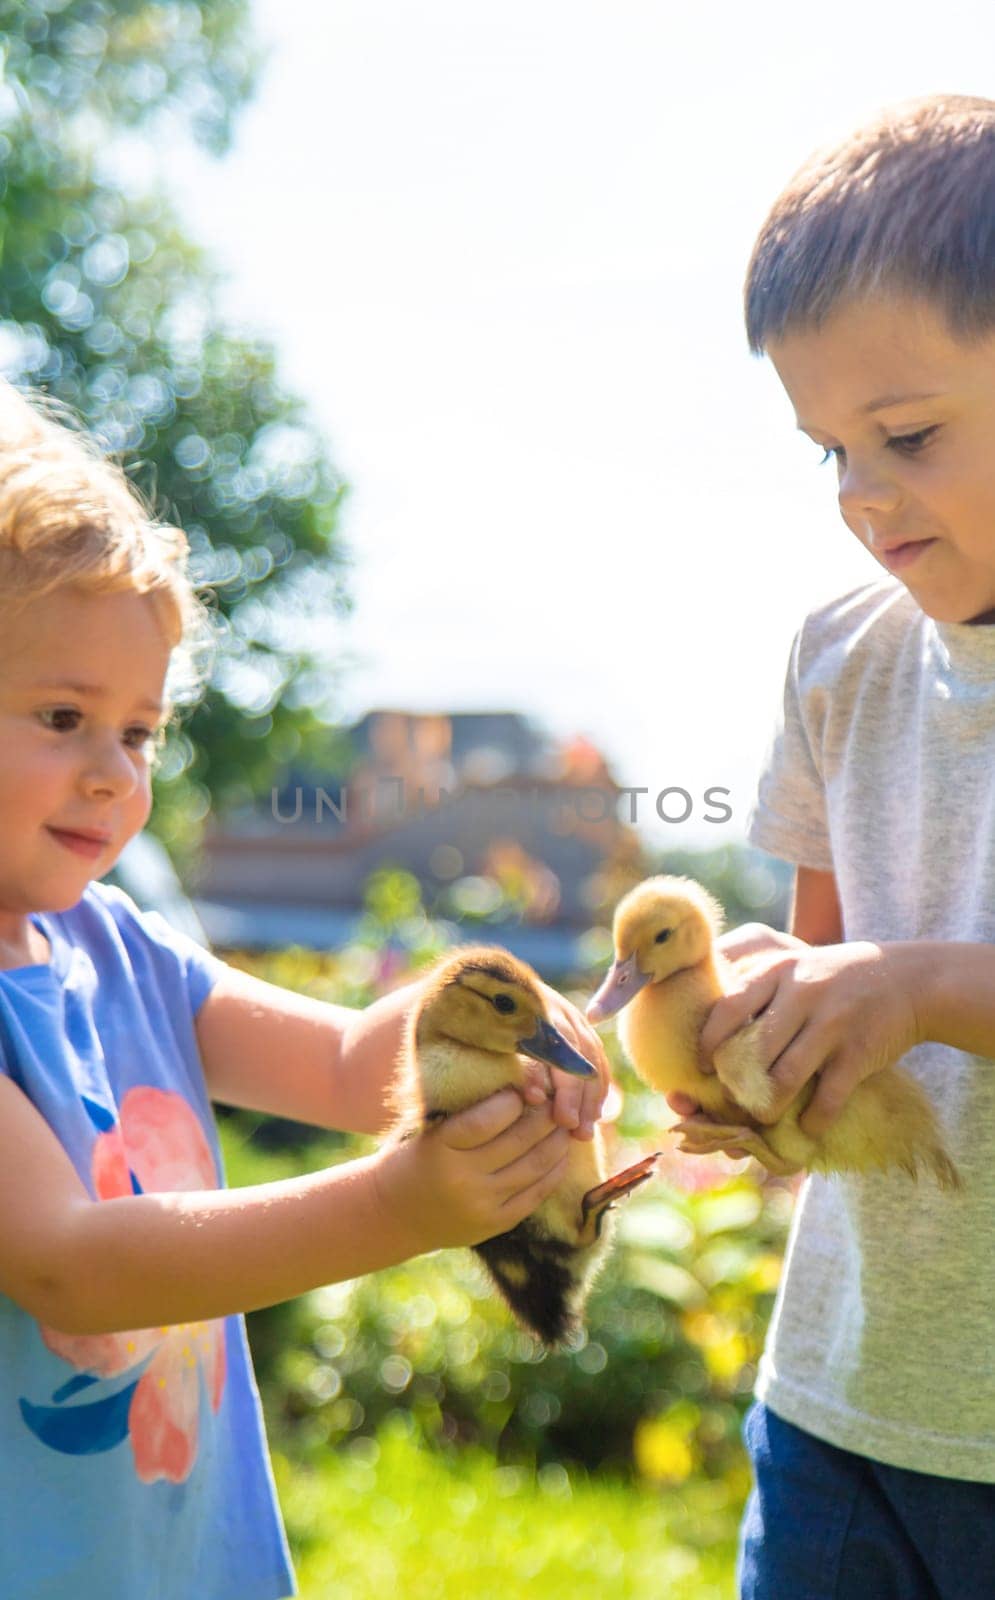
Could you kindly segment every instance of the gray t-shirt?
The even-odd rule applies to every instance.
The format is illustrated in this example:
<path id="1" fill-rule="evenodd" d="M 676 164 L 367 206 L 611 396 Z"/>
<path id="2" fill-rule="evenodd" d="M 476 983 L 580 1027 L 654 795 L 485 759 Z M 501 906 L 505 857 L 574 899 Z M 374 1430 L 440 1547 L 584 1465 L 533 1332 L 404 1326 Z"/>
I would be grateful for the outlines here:
<path id="1" fill-rule="evenodd" d="M 783 717 L 769 753 L 749 829 L 751 841 L 771 855 L 837 876 L 845 940 L 995 942 L 995 626 L 937 623 L 926 617 L 902 586 L 891 580 L 862 587 L 812 612 L 795 639 L 787 676 Z M 903 1175 L 807 1177 L 796 1205 L 781 1284 L 758 1377 L 756 1395 L 784 1419 L 852 1452 L 917 1471 L 990 1483 L 995 1474 L 995 1062 L 928 1042 L 905 1054 L 900 1065 L 919 1080 L 939 1110 L 949 1150 L 965 1181 L 964 1194 L 942 1193 L 928 1176 L 915 1184 Z"/>

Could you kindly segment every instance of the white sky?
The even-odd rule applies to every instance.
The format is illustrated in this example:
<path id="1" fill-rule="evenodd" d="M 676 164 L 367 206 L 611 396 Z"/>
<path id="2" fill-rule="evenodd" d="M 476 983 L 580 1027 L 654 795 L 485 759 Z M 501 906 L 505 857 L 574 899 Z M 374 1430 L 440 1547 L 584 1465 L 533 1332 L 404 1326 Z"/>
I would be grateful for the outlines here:
<path id="1" fill-rule="evenodd" d="M 229 269 L 225 308 L 276 340 L 285 382 L 309 399 L 352 490 L 343 527 L 354 554 L 355 619 L 329 639 L 356 659 L 344 682 L 344 716 L 381 704 L 418 709 L 518 709 L 536 716 L 553 734 L 587 733 L 605 750 L 624 784 L 686 787 L 696 799 L 693 819 L 654 834 L 675 845 L 718 844 L 740 835 L 778 701 L 789 639 L 809 603 L 880 573 L 838 519 L 832 466 L 821 469 L 769 367 L 746 352 L 740 290 L 752 240 L 772 200 L 810 150 L 888 102 L 934 91 L 990 94 L 995 25 L 989 6 L 843 3 L 808 10 L 757 0 L 748 7 L 605 0 L 256 0 L 256 24 L 266 57 L 260 88 L 223 163 L 178 153 L 170 167 L 187 223 Z M 705 826 L 702 793 L 711 783 L 732 789 L 733 823 Z"/>

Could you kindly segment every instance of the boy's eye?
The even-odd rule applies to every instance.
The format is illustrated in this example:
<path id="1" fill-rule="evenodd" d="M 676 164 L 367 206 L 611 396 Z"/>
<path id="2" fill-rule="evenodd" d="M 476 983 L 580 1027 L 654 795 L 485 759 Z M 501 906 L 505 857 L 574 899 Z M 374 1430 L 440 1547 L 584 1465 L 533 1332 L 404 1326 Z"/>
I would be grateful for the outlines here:
<path id="1" fill-rule="evenodd" d="M 913 455 L 917 454 L 937 430 L 937 426 L 933 425 L 906 435 L 896 435 L 889 438 L 887 444 L 904 454 Z M 831 459 L 845 460 L 845 450 L 841 447 L 826 447 L 819 463 L 820 466 L 827 464 Z"/>
<path id="2" fill-rule="evenodd" d="M 930 426 L 906 435 L 896 435 L 889 439 L 889 444 L 906 453 L 913 454 L 918 452 L 933 434 L 937 431 L 935 426 Z"/>

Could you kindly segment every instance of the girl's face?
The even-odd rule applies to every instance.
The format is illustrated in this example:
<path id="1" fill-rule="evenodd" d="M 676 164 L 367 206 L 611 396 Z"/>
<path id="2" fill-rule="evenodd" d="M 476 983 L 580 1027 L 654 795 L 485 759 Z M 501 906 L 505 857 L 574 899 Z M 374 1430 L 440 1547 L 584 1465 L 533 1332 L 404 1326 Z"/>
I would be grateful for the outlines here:
<path id="1" fill-rule="evenodd" d="M 13 945 L 25 936 L 27 913 L 37 910 L 63 911 L 78 903 L 89 881 L 104 875 L 149 816 L 152 741 L 163 719 L 163 694 L 170 649 L 149 597 L 132 591 L 97 596 L 67 587 L 34 603 L 8 620 L 0 616 L 0 938 Z"/>

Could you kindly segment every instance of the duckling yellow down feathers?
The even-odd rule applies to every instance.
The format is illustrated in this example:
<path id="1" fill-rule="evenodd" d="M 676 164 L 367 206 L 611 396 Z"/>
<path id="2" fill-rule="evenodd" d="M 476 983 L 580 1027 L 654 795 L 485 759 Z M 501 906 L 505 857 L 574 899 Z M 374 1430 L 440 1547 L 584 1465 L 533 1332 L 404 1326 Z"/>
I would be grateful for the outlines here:
<path id="1" fill-rule="evenodd" d="M 659 876 L 639 884 L 617 905 L 613 927 L 616 961 L 586 1012 L 595 1023 L 621 1010 L 618 1033 L 635 1070 L 653 1088 L 690 1095 L 717 1124 L 706 1143 L 701 1124 L 677 1124 L 694 1137 L 698 1149 L 734 1144 L 747 1150 L 770 1169 L 783 1174 L 809 1168 L 825 1173 L 901 1169 L 916 1179 L 921 1167 L 931 1170 L 942 1188 L 959 1188 L 960 1176 L 945 1150 L 932 1105 L 918 1084 L 906 1073 L 890 1065 L 870 1075 L 855 1088 L 835 1122 L 818 1139 L 805 1134 L 797 1124 L 816 1088 L 811 1080 L 774 1125 L 763 1126 L 755 1120 L 769 1109 L 774 1093 L 760 1049 L 763 1021 L 745 1026 L 714 1053 L 715 1075 L 700 1070 L 700 1035 L 711 1007 L 729 988 L 734 966 L 714 945 L 724 919 L 720 905 L 701 885 L 689 878 Z"/>
<path id="2" fill-rule="evenodd" d="M 498 948 L 463 949 L 441 960 L 432 974 L 419 1004 L 410 1012 L 394 1096 L 400 1137 L 413 1137 L 439 1119 L 465 1109 L 508 1085 L 521 1089 L 529 1077 L 537 1075 L 551 1095 L 550 1064 L 586 1077 L 596 1071 L 551 1024 L 539 978 L 528 966 Z M 571 1139 L 567 1174 L 555 1192 L 514 1228 L 474 1247 L 509 1306 L 522 1323 L 547 1344 L 559 1343 L 574 1330 L 595 1273 L 607 1254 L 611 1234 L 605 1218 L 610 1206 L 652 1175 L 655 1154 L 607 1180 L 601 1131 L 596 1127 L 593 1141 Z"/>

